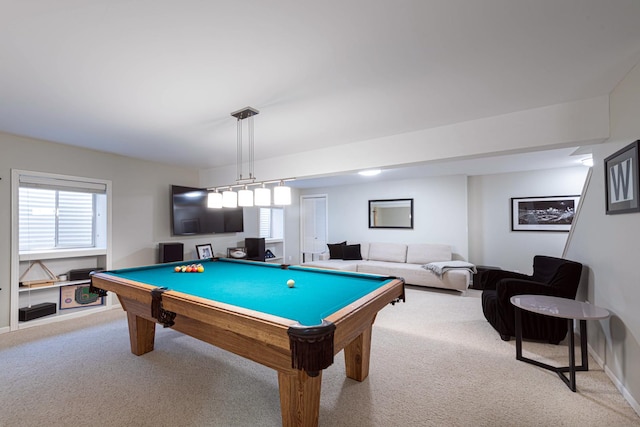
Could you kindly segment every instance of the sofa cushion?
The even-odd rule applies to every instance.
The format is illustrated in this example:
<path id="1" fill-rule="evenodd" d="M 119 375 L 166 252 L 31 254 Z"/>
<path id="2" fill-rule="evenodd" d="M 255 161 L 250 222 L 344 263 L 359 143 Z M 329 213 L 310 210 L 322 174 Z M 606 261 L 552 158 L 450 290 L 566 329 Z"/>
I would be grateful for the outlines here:
<path id="1" fill-rule="evenodd" d="M 344 245 L 343 248 L 343 259 L 346 260 L 362 260 L 361 251 L 361 245 L 359 244 L 355 244 L 353 245 Z"/>
<path id="2" fill-rule="evenodd" d="M 327 244 L 329 251 L 330 255 L 330 259 L 343 259 L 343 248 L 346 244 L 347 243 L 345 240 L 344 242 L 333 244 Z"/>
<path id="3" fill-rule="evenodd" d="M 417 264 L 384 262 L 380 261 L 361 261 L 357 266 L 357 272 L 399 277 L 403 278 L 407 284 L 448 289 L 454 289 L 463 291 L 467 289 L 470 279 L 470 272 L 466 270 L 449 270 L 440 278 L 432 272 L 424 269 L 421 265 Z"/>
<path id="4" fill-rule="evenodd" d="M 442 244 L 408 244 L 407 249 L 406 262 L 413 264 L 424 264 L 441 261 L 448 261 L 452 259 L 451 246 Z"/>
<path id="5" fill-rule="evenodd" d="M 362 259 L 365 260 L 369 259 L 369 243 L 360 243 L 361 247 L 361 251 L 360 249 Z"/>
<path id="6" fill-rule="evenodd" d="M 370 243 L 368 259 L 375 261 L 383 261 L 403 263 L 406 261 L 407 247 L 405 244 L 391 243 Z"/>
<path id="7" fill-rule="evenodd" d="M 301 265 L 304 267 L 318 268 L 325 269 L 332 269 L 336 270 L 356 272 L 358 264 L 363 261 L 353 260 L 355 261 L 333 260 L 319 260 L 317 261 L 312 261 L 306 262 Z"/>

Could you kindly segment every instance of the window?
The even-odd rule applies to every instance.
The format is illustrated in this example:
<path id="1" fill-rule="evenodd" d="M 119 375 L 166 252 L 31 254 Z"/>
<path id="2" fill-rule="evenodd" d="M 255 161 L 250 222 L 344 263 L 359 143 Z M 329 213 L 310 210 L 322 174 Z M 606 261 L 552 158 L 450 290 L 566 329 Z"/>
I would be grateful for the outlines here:
<path id="1" fill-rule="evenodd" d="M 259 208 L 259 237 L 263 237 L 267 239 L 284 239 L 284 208 Z"/>
<path id="2" fill-rule="evenodd" d="M 39 175 L 20 175 L 18 194 L 18 228 L 19 252 L 64 249 L 105 247 L 106 215 L 106 184 L 72 179 L 37 174 Z"/>

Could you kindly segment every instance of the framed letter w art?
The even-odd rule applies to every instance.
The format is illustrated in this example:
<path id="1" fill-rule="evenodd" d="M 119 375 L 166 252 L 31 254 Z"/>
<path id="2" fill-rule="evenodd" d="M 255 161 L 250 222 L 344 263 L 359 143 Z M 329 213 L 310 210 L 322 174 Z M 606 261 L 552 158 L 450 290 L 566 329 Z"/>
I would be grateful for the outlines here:
<path id="1" fill-rule="evenodd" d="M 639 183 L 640 179 L 638 162 L 639 158 L 639 149 L 640 139 L 616 152 L 604 160 L 605 185 L 606 207 L 606 214 L 619 214 L 640 211 L 640 188 Z"/>

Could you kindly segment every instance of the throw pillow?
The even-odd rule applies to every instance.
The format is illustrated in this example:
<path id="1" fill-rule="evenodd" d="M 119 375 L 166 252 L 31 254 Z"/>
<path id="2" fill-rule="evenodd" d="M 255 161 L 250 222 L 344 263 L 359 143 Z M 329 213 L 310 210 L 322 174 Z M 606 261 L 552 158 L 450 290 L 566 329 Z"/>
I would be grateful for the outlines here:
<path id="1" fill-rule="evenodd" d="M 343 259 L 343 248 L 346 244 L 346 240 L 344 242 L 332 244 L 327 244 L 329 251 L 330 255 L 330 259 Z"/>
<path id="2" fill-rule="evenodd" d="M 343 259 L 346 260 L 362 260 L 361 251 L 361 245 L 359 244 L 354 244 L 352 245 L 344 245 L 343 248 Z"/>

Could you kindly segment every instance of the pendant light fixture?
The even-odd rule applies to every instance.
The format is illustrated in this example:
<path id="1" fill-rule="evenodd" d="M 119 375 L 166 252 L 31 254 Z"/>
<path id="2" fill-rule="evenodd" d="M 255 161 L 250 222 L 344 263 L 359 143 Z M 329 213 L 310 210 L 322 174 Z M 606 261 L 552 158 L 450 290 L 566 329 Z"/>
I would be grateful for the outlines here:
<path id="1" fill-rule="evenodd" d="M 245 185 L 242 189 L 238 191 L 238 206 L 243 207 L 250 207 L 254 205 L 254 192 L 248 189 L 249 188 Z"/>
<path id="2" fill-rule="evenodd" d="M 216 190 L 217 191 L 209 192 L 208 195 L 208 208 L 222 208 L 223 206 L 223 202 L 222 204 L 223 198 L 222 193 L 221 193 Z"/>
<path id="3" fill-rule="evenodd" d="M 274 205 L 291 205 L 291 188 L 284 185 L 284 181 L 280 181 L 280 184 L 274 188 Z"/>
<path id="4" fill-rule="evenodd" d="M 222 207 L 231 208 L 236 208 L 238 205 L 238 196 L 236 192 L 235 192 L 230 188 L 227 190 L 223 191 L 222 196 Z"/>
<path id="5" fill-rule="evenodd" d="M 265 186 L 263 182 L 262 186 L 254 189 L 254 204 L 257 206 L 271 206 L 271 190 Z"/>
<path id="6" fill-rule="evenodd" d="M 280 183 L 273 189 L 274 205 L 291 205 L 291 188 L 286 186 L 285 182 L 295 179 L 290 178 L 258 182 L 254 174 L 254 132 L 253 117 L 260 112 L 252 107 L 248 107 L 231 113 L 237 120 L 237 175 L 235 184 L 209 188 L 208 203 L 208 208 L 229 208 L 271 205 L 271 190 L 266 184 Z M 248 176 L 243 174 L 243 122 L 246 118 L 247 123 L 248 143 Z M 249 186 L 259 186 L 252 191 Z M 233 188 L 240 188 L 237 192 Z M 222 193 L 217 190 L 224 189 Z"/>

